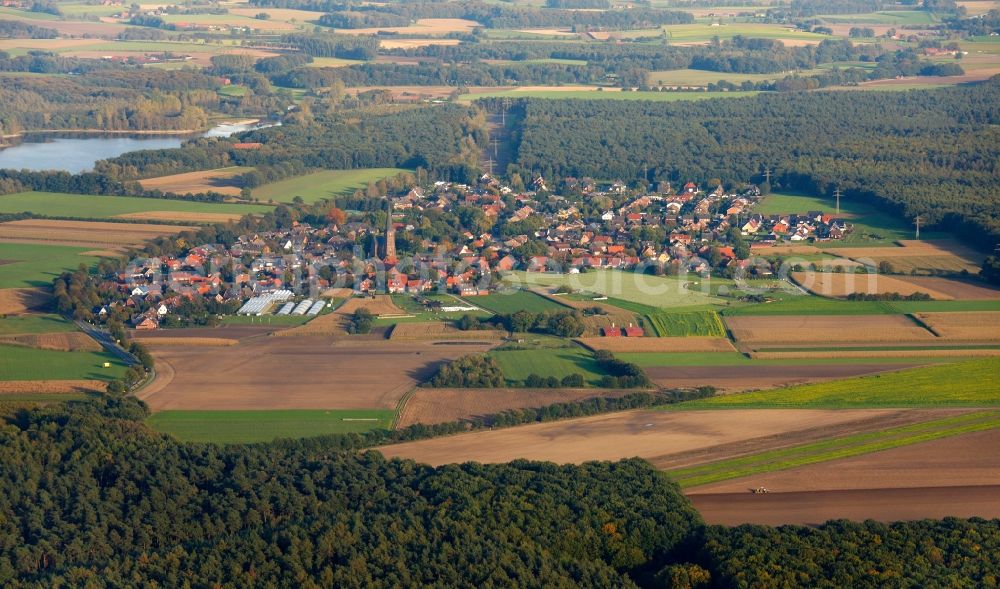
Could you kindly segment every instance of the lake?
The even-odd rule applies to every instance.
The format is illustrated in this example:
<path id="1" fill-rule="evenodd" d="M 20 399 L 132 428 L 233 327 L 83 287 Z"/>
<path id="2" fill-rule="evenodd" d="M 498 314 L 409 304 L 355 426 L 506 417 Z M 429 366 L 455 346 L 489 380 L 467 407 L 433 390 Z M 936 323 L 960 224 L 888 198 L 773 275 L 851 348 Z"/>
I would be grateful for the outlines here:
<path id="1" fill-rule="evenodd" d="M 22 142 L 14 146 L 0 149 L 0 169 L 58 170 L 77 173 L 91 170 L 97 161 L 118 156 L 129 151 L 176 148 L 185 140 L 195 137 L 227 137 L 233 134 L 249 130 L 255 126 L 246 124 L 221 124 L 200 135 L 111 135 L 75 136 L 70 132 L 63 134 L 27 134 Z"/>

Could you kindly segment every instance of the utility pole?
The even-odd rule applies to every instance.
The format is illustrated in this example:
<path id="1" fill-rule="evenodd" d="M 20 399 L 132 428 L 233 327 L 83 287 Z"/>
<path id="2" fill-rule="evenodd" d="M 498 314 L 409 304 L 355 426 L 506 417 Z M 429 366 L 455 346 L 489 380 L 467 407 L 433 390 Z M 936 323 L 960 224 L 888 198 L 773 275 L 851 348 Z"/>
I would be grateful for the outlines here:
<path id="1" fill-rule="evenodd" d="M 493 173 L 493 159 L 491 158 L 489 158 L 488 163 L 489 171 L 489 173 L 492 177 Z"/>
<path id="2" fill-rule="evenodd" d="M 922 220 L 920 215 L 917 215 L 914 220 L 916 225 L 916 232 L 915 239 L 918 240 L 920 239 L 920 226 L 921 220 Z"/>
<path id="3" fill-rule="evenodd" d="M 770 181 L 771 171 L 769 168 L 765 167 L 764 172 L 765 178 L 767 183 L 770 184 Z"/>
<path id="4" fill-rule="evenodd" d="M 498 141 L 495 137 L 492 141 L 493 145 L 493 153 L 495 158 L 498 158 Z"/>
<path id="5" fill-rule="evenodd" d="M 835 190 L 834 194 L 836 199 L 836 213 L 839 217 L 840 211 L 840 202 L 841 192 L 839 188 L 839 187 Z"/>

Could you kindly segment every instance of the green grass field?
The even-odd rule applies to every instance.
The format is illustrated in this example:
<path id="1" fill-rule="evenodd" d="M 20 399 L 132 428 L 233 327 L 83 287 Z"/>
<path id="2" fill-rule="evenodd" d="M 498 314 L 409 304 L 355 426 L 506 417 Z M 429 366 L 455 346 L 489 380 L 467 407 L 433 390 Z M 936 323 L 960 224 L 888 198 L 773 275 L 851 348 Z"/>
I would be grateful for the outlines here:
<path id="1" fill-rule="evenodd" d="M 816 17 L 826 23 L 835 24 L 855 24 L 859 26 L 870 25 L 912 25 L 931 24 L 940 22 L 940 18 L 933 13 L 921 10 L 914 10 L 910 11 L 884 11 L 856 14 L 820 15 Z"/>
<path id="2" fill-rule="evenodd" d="M 911 369 L 883 374 L 789 387 L 780 389 L 714 397 L 683 404 L 684 408 L 840 408 L 863 407 L 977 406 L 1000 406 L 1000 383 L 996 380 L 1000 370 L 1000 358 L 987 358 Z"/>
<path id="3" fill-rule="evenodd" d="M 98 257 L 80 255 L 91 249 L 68 246 L 12 243 L 0 243 L 0 288 L 49 287 L 56 276 L 65 271 L 77 269 L 81 263 L 90 266 L 96 264 Z"/>
<path id="4" fill-rule="evenodd" d="M 688 69 L 673 70 L 657 71 L 650 72 L 647 78 L 647 82 L 652 85 L 683 86 L 704 86 L 710 83 L 716 83 L 723 80 L 736 84 L 746 81 L 761 82 L 782 79 L 794 72 L 781 72 L 766 74 L 738 73 Z M 799 76 L 809 76 L 826 71 L 819 69 L 796 71 Z"/>
<path id="5" fill-rule="evenodd" d="M 104 352 L 76 352 L 56 351 L 17 346 L 0 345 L 0 381 L 23 380 L 110 380 L 121 377 L 125 372 L 127 366 L 111 354 Z M 105 362 L 111 362 L 111 368 L 102 368 Z"/>
<path id="6" fill-rule="evenodd" d="M 464 298 L 470 305 L 474 305 L 496 314 L 510 314 L 520 310 L 536 313 L 551 311 L 568 310 L 568 308 L 537 294 L 527 291 L 518 290 L 507 293 L 502 293 Z"/>
<path id="7" fill-rule="evenodd" d="M 658 337 L 695 336 L 705 336 L 726 337 L 725 328 L 718 314 L 712 310 L 687 313 L 671 313 L 661 312 L 644 316 L 647 322 Z"/>
<path id="8" fill-rule="evenodd" d="M 148 417 L 147 424 L 155 430 L 170 434 L 183 441 L 226 443 L 242 443 L 265 442 L 280 438 L 301 438 L 332 434 L 356 433 L 377 429 L 390 429 L 395 415 L 394 410 L 276 410 L 234 411 L 163 411 Z"/>
<path id="9" fill-rule="evenodd" d="M 559 274 L 518 271 L 505 274 L 504 281 L 516 284 L 529 284 L 549 286 L 568 286 L 576 290 L 586 291 L 654 307 L 670 309 L 704 305 L 715 305 L 725 303 L 721 299 L 701 291 L 701 277 L 694 276 L 683 278 L 665 276 L 661 277 L 614 270 L 594 270 L 589 272 L 578 274 Z M 728 281 L 713 279 L 713 283 L 723 284 Z"/>
<path id="10" fill-rule="evenodd" d="M 738 36 L 767 39 L 790 40 L 802 40 L 819 42 L 825 39 L 836 39 L 837 37 L 798 30 L 785 25 L 773 24 L 743 23 L 733 23 L 714 26 L 710 23 L 695 23 L 697 24 L 666 25 L 661 28 L 667 33 L 669 43 L 702 43 L 709 42 L 712 38 L 717 37 L 721 40 L 731 39 Z"/>
<path id="11" fill-rule="evenodd" d="M 669 471 L 670 476 L 684 488 L 691 487 L 763 473 L 782 470 L 861 455 L 962 434 L 993 429 L 1000 427 L 1000 412 L 990 411 L 966 414 L 876 431 L 847 436 L 763 452 L 757 454 Z"/>
<path id="12" fill-rule="evenodd" d="M 560 99 L 606 100 L 644 100 L 664 102 L 702 100 L 716 98 L 737 98 L 757 95 L 756 91 L 745 92 L 741 91 L 725 92 L 663 92 L 641 91 L 628 92 L 614 91 L 582 90 L 527 90 L 515 88 L 510 90 L 461 95 L 457 100 L 469 102 L 480 98 L 501 97 L 524 98 Z"/>
<path id="13" fill-rule="evenodd" d="M 843 239 L 815 244 L 819 247 L 879 246 L 893 245 L 896 240 L 914 239 L 914 229 L 906 222 L 896 217 L 883 213 L 864 203 L 846 200 L 841 201 L 841 213 L 851 215 L 849 222 L 854 225 L 854 231 Z M 772 193 L 764 198 L 754 208 L 754 212 L 766 215 L 804 213 L 808 211 L 819 211 L 835 214 L 835 203 L 833 198 L 807 195 L 782 193 Z M 924 239 L 944 239 L 952 237 L 946 233 L 925 231 L 920 235 Z"/>
<path id="14" fill-rule="evenodd" d="M 396 168 L 375 168 L 371 169 L 341 170 L 326 170 L 284 180 L 258 187 L 252 191 L 253 197 L 263 201 L 290 202 L 297 196 L 309 203 L 338 196 L 352 194 L 355 190 L 367 188 L 367 183 L 408 171 Z"/>
<path id="15" fill-rule="evenodd" d="M 364 63 L 363 61 L 330 57 L 314 57 L 312 62 L 306 65 L 309 67 L 344 67 L 357 64 Z"/>
<path id="16" fill-rule="evenodd" d="M 522 350 L 494 351 L 487 354 L 496 360 L 508 382 L 513 385 L 518 385 L 532 373 L 544 377 L 553 376 L 560 379 L 571 374 L 578 373 L 582 375 L 587 383 L 592 386 L 598 385 L 603 374 L 590 353 L 580 347 Z"/>
<path id="17" fill-rule="evenodd" d="M 53 333 L 72 332 L 77 330 L 76 326 L 58 315 L 50 314 L 36 314 L 4 317 L 0 317 L 0 335 Z"/>
<path id="18" fill-rule="evenodd" d="M 242 205 L 166 199 L 69 194 L 65 193 L 33 192 L 25 192 L 0 196 L 0 213 L 32 212 L 37 214 L 51 216 L 89 219 L 94 218 L 110 218 L 128 214 L 155 212 L 153 211 L 244 215 L 254 213 L 263 213 L 273 209 L 266 205 Z"/>

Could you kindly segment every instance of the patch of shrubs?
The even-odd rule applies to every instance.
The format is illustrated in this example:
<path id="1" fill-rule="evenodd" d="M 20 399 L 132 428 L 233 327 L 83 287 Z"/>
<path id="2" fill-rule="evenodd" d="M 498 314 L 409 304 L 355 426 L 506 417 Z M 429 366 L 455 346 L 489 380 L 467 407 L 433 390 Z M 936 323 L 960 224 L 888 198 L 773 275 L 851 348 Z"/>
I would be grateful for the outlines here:
<path id="1" fill-rule="evenodd" d="M 933 300 L 929 294 L 921 292 L 915 292 L 909 295 L 902 295 L 897 292 L 891 292 L 887 293 L 850 293 L 846 298 L 851 301 L 928 301 Z"/>
<path id="2" fill-rule="evenodd" d="M 441 366 L 437 374 L 429 381 L 428 386 L 438 388 L 493 388 L 504 387 L 506 383 L 502 370 L 493 358 L 481 355 L 467 355 Z"/>
<path id="3" fill-rule="evenodd" d="M 524 381 L 524 386 L 530 388 L 558 388 L 562 387 L 569 388 L 580 388 L 585 386 L 585 380 L 582 374 L 576 373 L 570 374 L 560 379 L 554 376 L 545 377 L 532 373 Z"/>
<path id="4" fill-rule="evenodd" d="M 601 380 L 600 386 L 604 388 L 637 388 L 651 386 L 651 381 L 639 365 L 616 359 L 612 353 L 606 350 L 598 350 L 594 352 L 594 357 L 602 371 L 606 373 Z"/>

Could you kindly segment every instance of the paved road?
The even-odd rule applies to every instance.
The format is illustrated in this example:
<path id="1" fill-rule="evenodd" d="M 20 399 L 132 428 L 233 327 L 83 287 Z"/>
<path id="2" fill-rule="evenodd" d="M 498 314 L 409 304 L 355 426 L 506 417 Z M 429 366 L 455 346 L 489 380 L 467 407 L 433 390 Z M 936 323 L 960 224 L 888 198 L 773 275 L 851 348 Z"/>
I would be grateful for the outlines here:
<path id="1" fill-rule="evenodd" d="M 85 333 L 104 347 L 104 349 L 113 354 L 129 365 L 139 364 L 138 360 L 135 356 L 121 348 L 114 340 L 109 333 L 90 324 L 82 321 L 76 321 L 75 324 Z"/>

